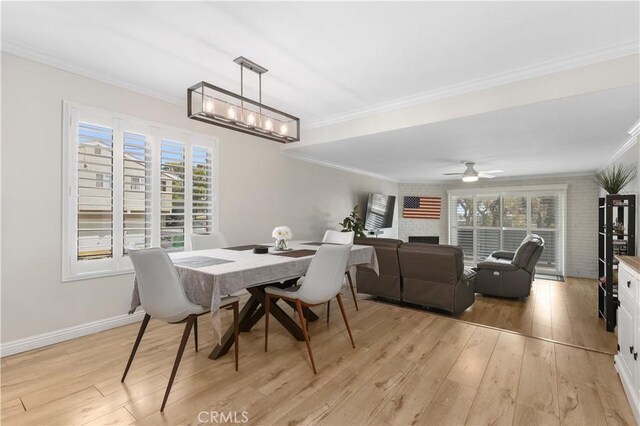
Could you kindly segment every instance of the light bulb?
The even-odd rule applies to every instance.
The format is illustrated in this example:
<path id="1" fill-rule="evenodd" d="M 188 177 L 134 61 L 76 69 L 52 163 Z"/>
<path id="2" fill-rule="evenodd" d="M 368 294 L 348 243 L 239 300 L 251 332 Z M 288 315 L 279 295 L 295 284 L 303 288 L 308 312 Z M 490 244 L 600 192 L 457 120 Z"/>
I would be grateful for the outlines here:
<path id="1" fill-rule="evenodd" d="M 205 102 L 204 107 L 204 112 L 208 114 L 213 114 L 214 112 L 214 103 L 212 99 L 208 98 Z"/>
<path id="2" fill-rule="evenodd" d="M 284 135 L 285 134 L 287 133 L 288 129 L 287 125 L 283 123 L 282 125 L 281 123 L 280 129 L 280 133 Z"/>
<path id="3" fill-rule="evenodd" d="M 247 118 L 247 124 L 251 126 L 254 126 L 256 122 L 256 118 L 254 114 L 250 112 Z"/>
<path id="4" fill-rule="evenodd" d="M 464 181 L 462 182 L 474 182 L 478 181 L 478 176 L 473 176 L 473 175 L 471 176 L 463 176 L 462 180 Z"/>
<path id="5" fill-rule="evenodd" d="M 270 118 L 265 121 L 265 130 L 270 131 L 274 130 L 273 129 L 273 124 Z"/>
<path id="6" fill-rule="evenodd" d="M 227 117 L 232 120 L 235 120 L 236 114 L 235 109 L 231 106 L 230 106 L 227 111 Z"/>

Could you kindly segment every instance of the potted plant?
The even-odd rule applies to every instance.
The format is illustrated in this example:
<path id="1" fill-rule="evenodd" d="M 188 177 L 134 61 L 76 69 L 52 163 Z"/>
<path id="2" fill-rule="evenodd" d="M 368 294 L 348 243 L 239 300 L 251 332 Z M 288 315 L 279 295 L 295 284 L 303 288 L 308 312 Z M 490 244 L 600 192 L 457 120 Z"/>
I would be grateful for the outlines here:
<path id="1" fill-rule="evenodd" d="M 616 195 L 629 183 L 637 177 L 637 170 L 635 166 L 631 165 L 618 164 L 614 164 L 607 169 L 601 170 L 596 172 L 596 181 L 609 195 Z"/>
<path id="2" fill-rule="evenodd" d="M 354 232 L 354 237 L 365 237 L 364 228 L 364 224 L 363 220 L 359 217 L 358 212 L 358 205 L 355 205 L 349 215 L 338 225 L 342 226 L 342 232 Z"/>

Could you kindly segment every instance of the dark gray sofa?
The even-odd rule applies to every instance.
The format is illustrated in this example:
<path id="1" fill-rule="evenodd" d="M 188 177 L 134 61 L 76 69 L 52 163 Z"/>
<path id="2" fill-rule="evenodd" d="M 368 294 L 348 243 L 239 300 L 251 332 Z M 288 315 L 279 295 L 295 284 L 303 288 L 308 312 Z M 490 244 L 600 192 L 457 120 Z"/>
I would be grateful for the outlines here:
<path id="1" fill-rule="evenodd" d="M 358 292 L 398 301 L 443 309 L 457 314 L 463 311 L 475 301 L 473 282 L 474 270 L 464 268 L 462 249 L 458 247 L 418 243 L 404 243 L 400 240 L 375 238 L 363 238 L 354 240 L 355 244 L 370 245 L 375 248 L 379 266 L 379 275 L 369 268 L 362 266 L 357 267 L 356 283 Z"/>
<path id="2" fill-rule="evenodd" d="M 475 302 L 474 278 L 475 272 L 469 268 L 465 269 L 463 252 L 461 248 L 456 246 L 415 243 L 407 243 L 401 245 L 398 250 L 398 254 L 403 283 L 403 301 L 445 310 L 457 314 L 461 313 Z"/>
<path id="3" fill-rule="evenodd" d="M 401 276 L 398 257 L 398 247 L 402 244 L 401 240 L 382 238 L 357 238 L 353 244 L 374 246 L 378 260 L 379 274 L 369 268 L 362 266 L 357 267 L 356 281 L 357 291 L 361 293 L 369 294 L 397 301 L 401 301 L 402 294 L 401 281 Z"/>
<path id="4" fill-rule="evenodd" d="M 496 251 L 483 261 L 478 263 L 476 268 L 477 272 L 475 280 L 475 286 L 476 292 L 486 295 L 515 298 L 519 298 L 529 296 L 533 279 L 535 274 L 535 266 L 544 250 L 544 240 L 539 235 L 530 234 L 523 241 L 516 252 Z"/>

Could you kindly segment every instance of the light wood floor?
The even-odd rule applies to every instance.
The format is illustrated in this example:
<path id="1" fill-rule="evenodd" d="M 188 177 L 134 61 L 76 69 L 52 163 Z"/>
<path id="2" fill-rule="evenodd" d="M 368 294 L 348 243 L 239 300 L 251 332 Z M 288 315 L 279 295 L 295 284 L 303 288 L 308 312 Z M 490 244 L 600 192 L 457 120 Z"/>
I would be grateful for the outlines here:
<path id="1" fill-rule="evenodd" d="M 479 326 L 425 312 L 363 300 L 357 313 L 352 302 L 346 299 L 357 348 L 352 350 L 335 302 L 329 327 L 321 320 L 309 326 L 319 375 L 312 374 L 303 342 L 295 342 L 278 324 L 271 327 L 269 353 L 263 351 L 263 321 L 241 337 L 240 371 L 235 373 L 231 353 L 216 362 L 207 358 L 212 343 L 209 317 L 200 317 L 201 351 L 196 354 L 190 341 L 164 414 L 158 411 L 183 327 L 152 321 L 125 384 L 119 380 L 139 325 L 131 325 L 2 359 L 1 420 L 5 425 L 24 424 L 198 424 L 207 418 L 199 412 L 247 412 L 250 424 L 368 424 L 391 425 L 418 424 L 629 424 L 635 423 L 614 367 L 611 356 Z M 227 325 L 230 318 L 225 311 L 223 320 Z"/>
<path id="2" fill-rule="evenodd" d="M 471 322 L 514 331 L 530 336 L 539 337 L 579 346 L 612 354 L 616 353 L 617 338 L 615 333 L 607 332 L 603 320 L 597 316 L 597 290 L 595 280 L 568 277 L 565 282 L 542 280 L 535 280 L 533 286 L 531 295 L 522 301 L 476 295 L 476 301 L 470 308 L 457 318 Z"/>

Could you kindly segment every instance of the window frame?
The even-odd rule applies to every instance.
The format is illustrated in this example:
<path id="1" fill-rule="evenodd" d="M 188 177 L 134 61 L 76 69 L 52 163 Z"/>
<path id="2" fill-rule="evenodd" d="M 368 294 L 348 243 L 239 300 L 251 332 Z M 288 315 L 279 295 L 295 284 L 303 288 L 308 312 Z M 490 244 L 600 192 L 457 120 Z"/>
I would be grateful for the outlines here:
<path id="1" fill-rule="evenodd" d="M 62 166 L 62 282 L 133 273 L 133 268 L 129 258 L 123 251 L 124 243 L 124 214 L 123 145 L 125 132 L 140 134 L 148 138 L 152 161 L 151 170 L 151 247 L 160 247 L 160 144 L 162 140 L 175 140 L 184 144 L 186 155 L 185 169 L 191 174 L 191 159 L 193 148 L 197 146 L 210 151 L 211 155 L 212 233 L 219 231 L 219 138 L 179 128 L 64 100 L 63 105 L 62 138 L 63 151 Z M 113 129 L 113 184 L 112 258 L 77 260 L 78 240 L 77 236 L 78 218 L 78 172 L 77 168 L 78 154 L 77 143 L 78 125 L 81 121 L 101 125 Z M 187 198 L 185 204 L 185 212 L 189 212 L 189 221 L 185 220 L 185 234 L 184 251 L 192 250 L 189 236 L 192 224 L 191 208 L 186 208 Z M 192 181 L 185 181 L 185 193 L 191 194 Z M 191 202 L 190 195 L 187 202 Z"/>
<path id="2" fill-rule="evenodd" d="M 546 185 L 476 188 L 448 190 L 448 209 L 447 220 L 448 240 L 451 244 L 453 231 L 460 229 L 473 229 L 473 251 L 470 262 L 465 255 L 465 262 L 470 265 L 478 262 L 477 245 L 477 229 L 500 229 L 500 248 L 504 247 L 504 232 L 511 230 L 525 231 L 527 234 L 536 231 L 550 231 L 559 232 L 560 236 L 558 240 L 561 245 L 557 261 L 561 263 L 554 273 L 565 276 L 567 263 L 566 236 L 567 204 L 567 185 Z M 559 195 L 560 220 L 555 229 L 532 227 L 532 211 L 531 200 L 534 196 Z M 526 213 L 527 226 L 522 228 L 503 227 L 504 203 L 504 197 L 517 197 L 522 196 L 527 198 Z M 478 227 L 476 210 L 477 197 L 498 196 L 500 201 L 499 227 Z M 453 197 L 468 198 L 473 199 L 473 226 L 459 226 L 453 222 L 452 201 Z"/>

